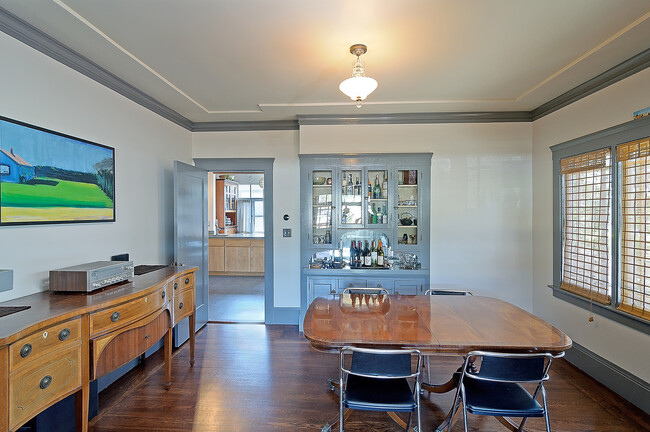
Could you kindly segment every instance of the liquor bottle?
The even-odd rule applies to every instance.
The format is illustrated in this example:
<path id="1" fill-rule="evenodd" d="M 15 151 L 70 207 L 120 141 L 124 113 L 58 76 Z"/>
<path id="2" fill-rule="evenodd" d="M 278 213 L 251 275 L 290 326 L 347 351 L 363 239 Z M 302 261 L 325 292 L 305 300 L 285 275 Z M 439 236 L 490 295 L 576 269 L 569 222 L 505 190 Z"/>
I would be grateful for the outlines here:
<path id="1" fill-rule="evenodd" d="M 371 266 L 373 267 L 377 267 L 378 263 L 378 253 L 376 247 L 375 241 L 372 241 L 371 252 Z"/>
<path id="2" fill-rule="evenodd" d="M 377 260 L 377 265 L 382 268 L 385 264 L 384 263 L 384 254 L 383 247 L 381 239 L 378 241 Z"/>
<path id="3" fill-rule="evenodd" d="M 382 217 L 382 223 L 384 224 L 388 224 L 388 217 L 386 209 L 385 209 L 383 214 Z"/>
<path id="4" fill-rule="evenodd" d="M 352 240 L 350 250 L 350 267 L 353 268 L 355 267 L 356 246 L 356 242 L 353 240 Z"/>
<path id="5" fill-rule="evenodd" d="M 378 223 L 377 222 L 377 215 L 375 207 L 375 205 L 373 202 L 371 210 L 371 214 L 369 216 L 369 223 L 374 224 Z"/>
<path id="6" fill-rule="evenodd" d="M 377 199 L 381 198 L 381 189 L 379 183 L 379 177 L 377 173 L 375 180 L 375 184 L 373 190 L 373 199 Z"/>
<path id="7" fill-rule="evenodd" d="M 371 267 L 372 264 L 371 253 L 369 249 L 369 244 L 368 240 L 365 241 L 364 258 L 364 266 L 367 267 Z"/>
<path id="8" fill-rule="evenodd" d="M 386 199 L 388 196 L 388 187 L 387 174 L 385 171 L 383 178 L 382 198 Z"/>
<path id="9" fill-rule="evenodd" d="M 368 198 L 371 199 L 372 197 L 372 188 L 370 179 L 368 179 L 368 184 L 367 188 L 368 194 Z"/>
<path id="10" fill-rule="evenodd" d="M 342 179 L 342 193 L 343 195 L 347 194 L 347 180 L 344 175 Z"/>
<path id="11" fill-rule="evenodd" d="M 347 182 L 347 189 L 346 194 L 349 195 L 353 195 L 354 193 L 354 186 L 352 178 L 352 174 L 349 174 L 349 178 Z"/>
<path id="12" fill-rule="evenodd" d="M 354 188 L 354 195 L 361 195 L 361 186 L 360 182 L 359 177 L 356 177 L 356 182 Z"/>
<path id="13" fill-rule="evenodd" d="M 379 205 L 377 208 L 377 223 L 382 224 L 383 222 L 383 218 L 382 209 Z"/>

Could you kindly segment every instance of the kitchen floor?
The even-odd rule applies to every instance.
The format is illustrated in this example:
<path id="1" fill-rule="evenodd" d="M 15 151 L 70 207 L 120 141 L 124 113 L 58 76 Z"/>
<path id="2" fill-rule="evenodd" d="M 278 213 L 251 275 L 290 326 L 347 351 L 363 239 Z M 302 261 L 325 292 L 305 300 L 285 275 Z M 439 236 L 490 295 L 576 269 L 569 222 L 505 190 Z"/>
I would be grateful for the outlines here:
<path id="1" fill-rule="evenodd" d="M 209 276 L 209 322 L 264 323 L 264 276 Z"/>

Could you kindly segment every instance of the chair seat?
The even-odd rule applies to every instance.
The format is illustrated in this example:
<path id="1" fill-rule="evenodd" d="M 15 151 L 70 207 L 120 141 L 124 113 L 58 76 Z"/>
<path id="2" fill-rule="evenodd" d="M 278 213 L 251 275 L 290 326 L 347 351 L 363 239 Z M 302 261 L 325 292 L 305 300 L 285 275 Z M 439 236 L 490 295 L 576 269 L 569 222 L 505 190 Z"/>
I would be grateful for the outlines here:
<path id="1" fill-rule="evenodd" d="M 544 409 L 520 384 L 514 383 L 492 382 L 465 377 L 464 383 L 466 398 L 466 408 L 470 413 L 478 415 L 502 416 L 513 417 L 539 417 L 544 416 Z"/>
<path id="2" fill-rule="evenodd" d="M 402 378 L 396 379 L 381 379 L 371 378 L 353 375 L 349 375 L 346 386 L 344 404 L 347 408 L 354 409 L 372 411 L 381 411 L 408 412 L 413 411 L 417 408 L 412 391 L 407 380 Z"/>

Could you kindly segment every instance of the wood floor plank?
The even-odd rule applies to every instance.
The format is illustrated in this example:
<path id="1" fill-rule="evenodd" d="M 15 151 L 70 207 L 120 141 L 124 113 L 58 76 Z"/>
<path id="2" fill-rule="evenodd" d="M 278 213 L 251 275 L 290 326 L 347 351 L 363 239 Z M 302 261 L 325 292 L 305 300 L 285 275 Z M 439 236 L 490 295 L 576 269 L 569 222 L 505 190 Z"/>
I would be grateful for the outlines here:
<path id="1" fill-rule="evenodd" d="M 168 391 L 164 391 L 164 369 L 160 367 L 162 356 L 156 354 L 100 394 L 100 415 L 91 422 L 90 432 L 164 431 L 223 432 L 252 431 L 318 431 L 338 414 L 338 393 L 329 391 L 326 380 L 338 376 L 338 356 L 314 351 L 295 326 L 273 326 L 238 324 L 209 324 L 196 337 L 196 366 L 189 368 L 189 346 L 184 345 L 175 352 L 173 358 L 173 387 Z M 547 389 L 552 430 L 557 431 L 650 431 L 650 417 L 562 359 L 553 363 Z M 397 431 L 402 430 L 384 413 L 354 412 L 345 424 L 348 432 L 372 431 Z M 433 430 L 444 418 L 451 405 L 453 393 L 441 395 L 425 395 L 422 408 L 422 430 Z M 458 357 L 444 357 L 437 359 L 432 377 L 433 382 L 444 382 L 463 360 Z M 474 431 L 506 431 L 496 419 L 470 415 L 470 429 Z M 526 430 L 537 431 L 545 430 L 543 419 L 529 419 Z M 452 430 L 462 431 L 462 419 Z"/>

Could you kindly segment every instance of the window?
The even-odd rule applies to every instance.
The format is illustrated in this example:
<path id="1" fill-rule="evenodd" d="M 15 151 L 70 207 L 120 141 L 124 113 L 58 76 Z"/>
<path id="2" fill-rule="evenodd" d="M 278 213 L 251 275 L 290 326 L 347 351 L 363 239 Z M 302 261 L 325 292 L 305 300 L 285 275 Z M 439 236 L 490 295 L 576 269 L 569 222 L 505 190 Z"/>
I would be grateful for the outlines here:
<path id="1" fill-rule="evenodd" d="M 0 175 L 9 175 L 10 173 L 10 169 L 9 165 L 4 164 L 0 164 Z"/>
<path id="2" fill-rule="evenodd" d="M 249 201 L 251 205 L 250 218 L 249 222 L 251 225 L 254 233 L 259 234 L 264 234 L 264 214 L 263 191 L 262 187 L 256 184 L 252 184 L 250 185 L 239 185 L 238 196 L 239 202 L 242 204 Z"/>
<path id="3" fill-rule="evenodd" d="M 648 333 L 650 329 L 650 138 L 650 121 L 629 123 L 552 147 L 554 168 L 554 274 L 552 287 L 556 296 Z M 641 139 L 629 139 L 645 136 Z"/>

